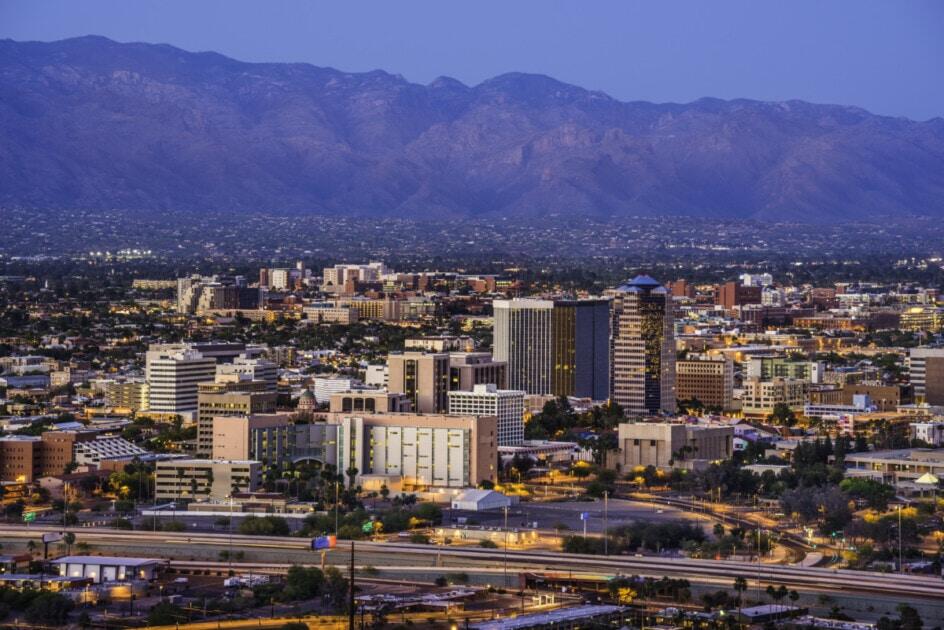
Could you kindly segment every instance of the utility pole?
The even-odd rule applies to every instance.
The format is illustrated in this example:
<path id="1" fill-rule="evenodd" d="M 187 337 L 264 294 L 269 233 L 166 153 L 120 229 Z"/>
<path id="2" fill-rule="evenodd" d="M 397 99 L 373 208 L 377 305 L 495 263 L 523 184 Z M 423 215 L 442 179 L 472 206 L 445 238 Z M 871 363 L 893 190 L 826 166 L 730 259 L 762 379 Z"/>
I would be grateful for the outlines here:
<path id="1" fill-rule="evenodd" d="M 349 588 L 349 630 L 355 630 L 355 566 L 354 562 L 355 554 L 355 542 L 352 538 L 351 542 L 350 561 Z"/>
<path id="2" fill-rule="evenodd" d="M 898 562 L 899 573 L 903 572 L 902 549 L 902 512 L 901 505 L 898 505 L 898 549 L 899 563 Z"/>
<path id="3" fill-rule="evenodd" d="M 504 508 L 504 535 L 503 570 L 503 585 L 507 587 L 507 562 L 508 540 L 508 527 L 507 523 L 508 515 L 508 508 L 507 504 Z"/>

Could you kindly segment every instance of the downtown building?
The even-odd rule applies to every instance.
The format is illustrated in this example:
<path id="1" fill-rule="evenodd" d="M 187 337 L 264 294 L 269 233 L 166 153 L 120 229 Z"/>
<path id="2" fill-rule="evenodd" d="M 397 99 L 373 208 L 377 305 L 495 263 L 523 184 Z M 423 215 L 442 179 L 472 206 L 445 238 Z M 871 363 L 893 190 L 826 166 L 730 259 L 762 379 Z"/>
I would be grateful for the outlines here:
<path id="1" fill-rule="evenodd" d="M 524 441 L 524 400 L 526 393 L 520 390 L 502 390 L 491 384 L 478 384 L 473 387 L 472 391 L 451 391 L 448 395 L 450 415 L 493 416 L 497 418 L 498 446 L 518 446 Z"/>
<path id="2" fill-rule="evenodd" d="M 607 399 L 609 386 L 609 338 L 610 334 L 609 301 L 600 299 L 568 300 L 511 299 L 494 301 L 494 359 L 506 363 L 507 385 L 510 389 L 521 390 L 533 395 L 567 396 L 603 400 Z"/>
<path id="3" fill-rule="evenodd" d="M 611 308 L 612 328 L 611 399 L 620 405 L 628 415 L 650 415 L 676 412 L 676 355 L 674 337 L 673 297 L 659 282 L 648 276 L 641 275 L 610 292 L 612 297 Z"/>

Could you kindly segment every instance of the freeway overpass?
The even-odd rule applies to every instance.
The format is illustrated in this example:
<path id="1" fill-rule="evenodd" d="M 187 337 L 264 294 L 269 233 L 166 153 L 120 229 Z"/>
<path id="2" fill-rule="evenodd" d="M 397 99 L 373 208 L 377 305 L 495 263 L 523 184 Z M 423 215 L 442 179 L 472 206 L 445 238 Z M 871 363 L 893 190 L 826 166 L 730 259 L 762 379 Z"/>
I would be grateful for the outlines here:
<path id="1" fill-rule="evenodd" d="M 688 579 L 692 583 L 729 588 L 735 577 L 747 578 L 751 589 L 782 585 L 804 592 L 854 595 L 897 602 L 911 601 L 940 606 L 940 616 L 944 619 L 944 582 L 939 577 L 902 574 L 887 574 L 797 566 L 716 560 L 641 556 L 589 556 L 550 551 L 524 551 L 382 542 L 357 542 L 357 565 L 375 567 L 387 575 L 411 576 L 445 571 L 466 570 L 484 575 L 510 576 L 520 570 L 557 572 L 568 571 L 618 575 L 665 576 Z M 255 566 L 283 569 L 290 563 L 317 564 L 321 555 L 311 551 L 308 538 L 250 536 L 204 533 L 129 531 L 102 529 L 81 529 L 76 531 L 80 539 L 109 554 L 129 553 L 185 562 L 200 550 L 244 550 L 251 555 Z M 43 531 L 61 531 L 55 527 L 0 526 L 0 540 L 13 543 L 39 539 Z M 349 543 L 340 541 L 337 549 L 327 553 L 326 562 L 343 567 L 347 562 Z M 250 565 L 238 564 L 235 569 Z"/>

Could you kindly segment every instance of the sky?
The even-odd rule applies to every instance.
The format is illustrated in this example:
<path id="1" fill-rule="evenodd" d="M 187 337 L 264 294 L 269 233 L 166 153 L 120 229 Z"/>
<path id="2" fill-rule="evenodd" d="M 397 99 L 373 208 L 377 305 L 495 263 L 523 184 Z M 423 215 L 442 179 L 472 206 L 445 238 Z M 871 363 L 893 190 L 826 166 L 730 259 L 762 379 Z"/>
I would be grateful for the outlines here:
<path id="1" fill-rule="evenodd" d="M 241 60 L 306 62 L 351 72 L 381 69 L 424 84 L 443 74 L 472 85 L 505 72 L 538 72 L 624 100 L 687 102 L 703 97 L 779 100 L 797 99 L 862 107 L 876 113 L 922 120 L 944 115 L 944 0 L 700 0 L 570 0 L 469 0 L 302 1 L 194 0 L 0 0 L 0 38 L 48 41 L 96 33 L 116 40 L 171 44 L 192 51 L 213 50 Z"/>

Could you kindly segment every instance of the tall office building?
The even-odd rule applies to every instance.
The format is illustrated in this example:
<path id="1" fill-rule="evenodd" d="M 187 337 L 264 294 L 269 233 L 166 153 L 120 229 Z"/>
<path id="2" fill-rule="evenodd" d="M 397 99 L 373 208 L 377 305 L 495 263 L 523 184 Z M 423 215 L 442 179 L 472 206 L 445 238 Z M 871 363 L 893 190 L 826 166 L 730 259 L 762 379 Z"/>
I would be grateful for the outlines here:
<path id="1" fill-rule="evenodd" d="M 524 420 L 523 422 L 525 392 L 518 390 L 500 390 L 494 385 L 475 385 L 472 391 L 449 391 L 449 415 L 495 416 L 498 421 L 498 446 L 513 446 L 520 445 L 524 438 Z"/>
<path id="2" fill-rule="evenodd" d="M 914 395 L 916 402 L 934 405 L 944 405 L 944 348 L 919 347 L 910 349 L 907 360 L 910 376 L 910 381 L 914 389 Z"/>
<path id="3" fill-rule="evenodd" d="M 173 413 L 192 417 L 198 409 L 198 383 L 214 380 L 217 359 L 205 356 L 197 350 L 163 349 L 151 349 L 146 354 L 146 379 L 148 386 L 148 407 L 151 412 Z"/>
<path id="4" fill-rule="evenodd" d="M 601 299 L 581 300 L 555 300 L 552 317 L 552 393 L 557 396 L 572 396 L 597 400 L 606 400 L 609 395 L 609 376 L 610 310 L 609 300 Z"/>
<path id="5" fill-rule="evenodd" d="M 509 388 L 525 391 L 530 394 L 580 397 L 602 400 L 607 399 L 609 386 L 609 341 L 610 329 L 608 301 L 596 299 L 586 300 L 560 300 L 514 299 L 494 301 L 494 359 L 507 363 L 507 383 Z"/>
<path id="6" fill-rule="evenodd" d="M 388 380 L 388 391 L 407 394 L 412 403 L 414 413 L 445 413 L 448 407 L 447 395 L 449 390 L 450 359 L 447 353 L 402 352 L 388 355 L 387 363 L 389 375 Z"/>
<path id="7" fill-rule="evenodd" d="M 498 300 L 493 301 L 494 323 L 494 360 L 507 363 L 507 383 L 509 388 L 526 391 L 530 394 L 546 395 L 552 393 L 551 367 L 552 347 L 551 339 L 553 302 L 548 300 L 528 299 Z"/>
<path id="8" fill-rule="evenodd" d="M 612 331 L 611 397 L 629 414 L 652 414 L 676 411 L 674 324 L 672 297 L 660 283 L 649 276 L 641 275 L 611 292 L 613 299 L 611 305 Z"/>

